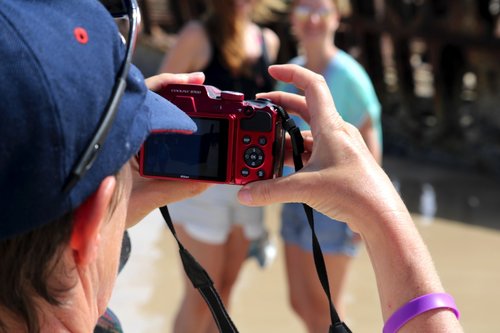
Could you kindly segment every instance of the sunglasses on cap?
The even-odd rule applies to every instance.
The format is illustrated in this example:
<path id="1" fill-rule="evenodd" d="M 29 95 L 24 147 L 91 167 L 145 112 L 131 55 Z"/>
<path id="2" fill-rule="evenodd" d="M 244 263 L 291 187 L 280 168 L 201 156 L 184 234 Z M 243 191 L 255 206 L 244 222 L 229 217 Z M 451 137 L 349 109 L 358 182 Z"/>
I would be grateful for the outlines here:
<path id="1" fill-rule="evenodd" d="M 141 18 L 137 0 L 99 0 L 105 7 L 116 21 L 125 19 L 128 20 L 128 32 L 126 37 L 123 37 L 126 44 L 125 55 L 117 75 L 110 99 L 108 101 L 98 127 L 88 145 L 70 173 L 69 177 L 63 189 L 65 193 L 72 189 L 91 167 L 99 153 L 112 125 L 122 98 L 126 88 L 126 82 L 130 67 L 138 33 L 138 28 Z"/>

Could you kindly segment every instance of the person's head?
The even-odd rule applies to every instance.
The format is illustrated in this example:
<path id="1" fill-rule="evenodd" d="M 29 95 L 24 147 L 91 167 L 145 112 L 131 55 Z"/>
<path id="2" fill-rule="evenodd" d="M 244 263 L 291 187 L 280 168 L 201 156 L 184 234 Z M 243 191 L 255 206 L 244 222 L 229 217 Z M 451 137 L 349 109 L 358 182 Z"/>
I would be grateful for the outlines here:
<path id="1" fill-rule="evenodd" d="M 125 61 L 126 46 L 110 14 L 98 0 L 47 0 L 43 1 L 5 0 L 0 7 L 0 93 L 2 97 L 0 129 L 0 331 L 12 331 L 12 327 L 36 333 L 44 323 L 48 312 L 79 306 L 72 296 L 83 292 L 93 309 L 87 325 L 93 325 L 106 306 L 118 269 L 118 263 L 132 181 L 129 160 L 135 156 L 148 134 L 155 129 L 191 132 L 196 129 L 194 123 L 176 107 L 146 88 L 142 74 L 132 64 L 126 74 L 126 89 L 118 104 L 114 118 L 106 120 L 117 79 Z M 93 139 L 102 128 L 110 128 L 102 142 L 94 144 Z M 87 148 L 95 154 L 77 169 Z"/>
<path id="2" fill-rule="evenodd" d="M 207 12 L 204 18 L 205 25 L 209 36 L 211 40 L 218 48 L 221 52 L 222 58 L 222 62 L 235 74 L 241 74 L 241 70 L 245 68 L 245 63 L 247 57 L 244 45 L 245 28 L 246 24 L 250 21 L 261 23 L 265 23 L 275 19 L 276 12 L 284 10 L 284 4 L 283 0 L 210 0 L 207 4 Z"/>
<path id="3" fill-rule="evenodd" d="M 299 42 L 303 44 L 311 43 L 316 44 L 323 41 L 332 42 L 340 21 L 339 4 L 338 0 L 293 0 L 290 7 L 290 20 L 293 32 Z"/>

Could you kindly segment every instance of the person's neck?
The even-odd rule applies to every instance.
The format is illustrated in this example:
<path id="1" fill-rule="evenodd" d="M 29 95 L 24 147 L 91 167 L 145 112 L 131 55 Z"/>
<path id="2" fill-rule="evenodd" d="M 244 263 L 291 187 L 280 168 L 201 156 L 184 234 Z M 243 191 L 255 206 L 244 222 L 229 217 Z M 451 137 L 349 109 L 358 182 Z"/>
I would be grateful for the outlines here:
<path id="1" fill-rule="evenodd" d="M 49 304 L 46 302 L 37 302 L 37 317 L 38 323 L 40 326 L 40 332 L 76 333 L 81 332 L 91 332 L 93 329 L 93 325 L 89 328 L 89 321 L 84 319 L 85 318 L 82 314 L 78 305 L 72 303 L 59 306 Z M 26 323 L 5 309 L 0 309 L 0 318 L 2 318 L 2 323 L 5 327 L 7 332 L 26 332 L 27 330 Z"/>
<path id="2" fill-rule="evenodd" d="M 251 12 L 239 11 L 238 11 L 235 13 L 237 21 L 242 23 L 244 27 L 252 23 L 253 21 L 252 22 Z"/>
<path id="3" fill-rule="evenodd" d="M 304 47 L 305 55 L 305 67 L 317 73 L 324 73 L 327 67 L 330 62 L 336 55 L 338 51 L 335 45 L 330 42 L 326 42 L 318 47 L 314 47 L 310 46 Z"/>
<path id="4" fill-rule="evenodd" d="M 242 16 L 241 20 L 242 20 L 241 24 L 242 24 L 243 30 L 246 34 L 247 33 L 252 29 L 254 28 L 254 24 L 250 17 L 244 16 Z"/>
<path id="5" fill-rule="evenodd" d="M 73 333 L 86 333 L 91 332 L 96 324 L 93 319 L 97 316 L 89 316 L 89 311 L 83 310 L 88 308 L 85 303 L 74 300 L 69 300 L 61 305 L 53 305 L 46 302 L 38 300 L 36 305 L 37 313 L 37 319 L 40 326 L 40 332 Z M 0 308 L 0 317 L 5 327 L 7 332 L 18 332 L 20 333 L 27 332 L 27 328 L 22 319 L 8 311 L 4 309 Z"/>
<path id="6" fill-rule="evenodd" d="M 67 268 L 68 272 L 63 276 L 59 275 L 56 281 L 47 281 L 48 285 L 58 286 L 65 290 L 58 298 L 60 304 L 51 304 L 44 299 L 38 296 L 33 296 L 31 300 L 33 303 L 41 333 L 49 332 L 66 333 L 85 333 L 92 332 L 96 324 L 100 314 L 106 308 L 105 303 L 98 301 L 107 299 L 95 289 L 93 282 L 95 274 L 92 270 L 83 271 L 76 267 L 72 268 Z M 4 308 L 0 306 L 0 317 L 7 328 L 7 332 L 26 332 L 26 327 L 24 319 Z M 62 261 L 69 262 L 66 257 L 71 256 L 69 249 L 62 257 Z M 68 263 L 65 267 L 70 267 Z"/>
<path id="7" fill-rule="evenodd" d="M 93 300 L 95 299 L 95 295 L 86 293 L 84 288 L 78 283 L 70 292 L 70 296 L 64 304 L 58 306 L 56 305 L 51 305 L 51 311 L 45 316 L 48 320 L 42 318 L 43 327 L 42 332 L 62 332 L 81 333 L 92 332 L 97 322 L 99 315 L 98 305 Z"/>

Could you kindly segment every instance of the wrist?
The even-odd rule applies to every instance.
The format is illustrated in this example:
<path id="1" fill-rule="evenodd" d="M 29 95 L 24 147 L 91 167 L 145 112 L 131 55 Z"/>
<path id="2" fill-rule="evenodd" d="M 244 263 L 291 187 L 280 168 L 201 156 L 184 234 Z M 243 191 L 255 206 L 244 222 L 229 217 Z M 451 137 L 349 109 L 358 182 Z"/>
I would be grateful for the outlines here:
<path id="1" fill-rule="evenodd" d="M 439 309 L 447 309 L 453 312 L 458 320 L 460 314 L 453 298 L 451 295 L 444 293 L 431 293 L 413 299 L 394 312 L 386 322 L 383 329 L 383 333 L 396 333 L 410 320 L 428 311 Z"/>

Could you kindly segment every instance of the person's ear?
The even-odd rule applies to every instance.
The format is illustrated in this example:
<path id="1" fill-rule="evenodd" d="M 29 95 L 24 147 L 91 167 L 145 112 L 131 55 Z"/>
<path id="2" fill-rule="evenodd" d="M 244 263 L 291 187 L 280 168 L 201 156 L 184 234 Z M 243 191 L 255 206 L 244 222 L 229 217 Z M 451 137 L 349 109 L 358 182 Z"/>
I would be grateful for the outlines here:
<path id="1" fill-rule="evenodd" d="M 101 229 L 108 216 L 109 207 L 116 185 L 116 180 L 114 176 L 107 176 L 101 183 L 97 190 L 80 205 L 75 211 L 70 243 L 76 265 L 86 265 L 95 260 L 99 246 Z"/>

